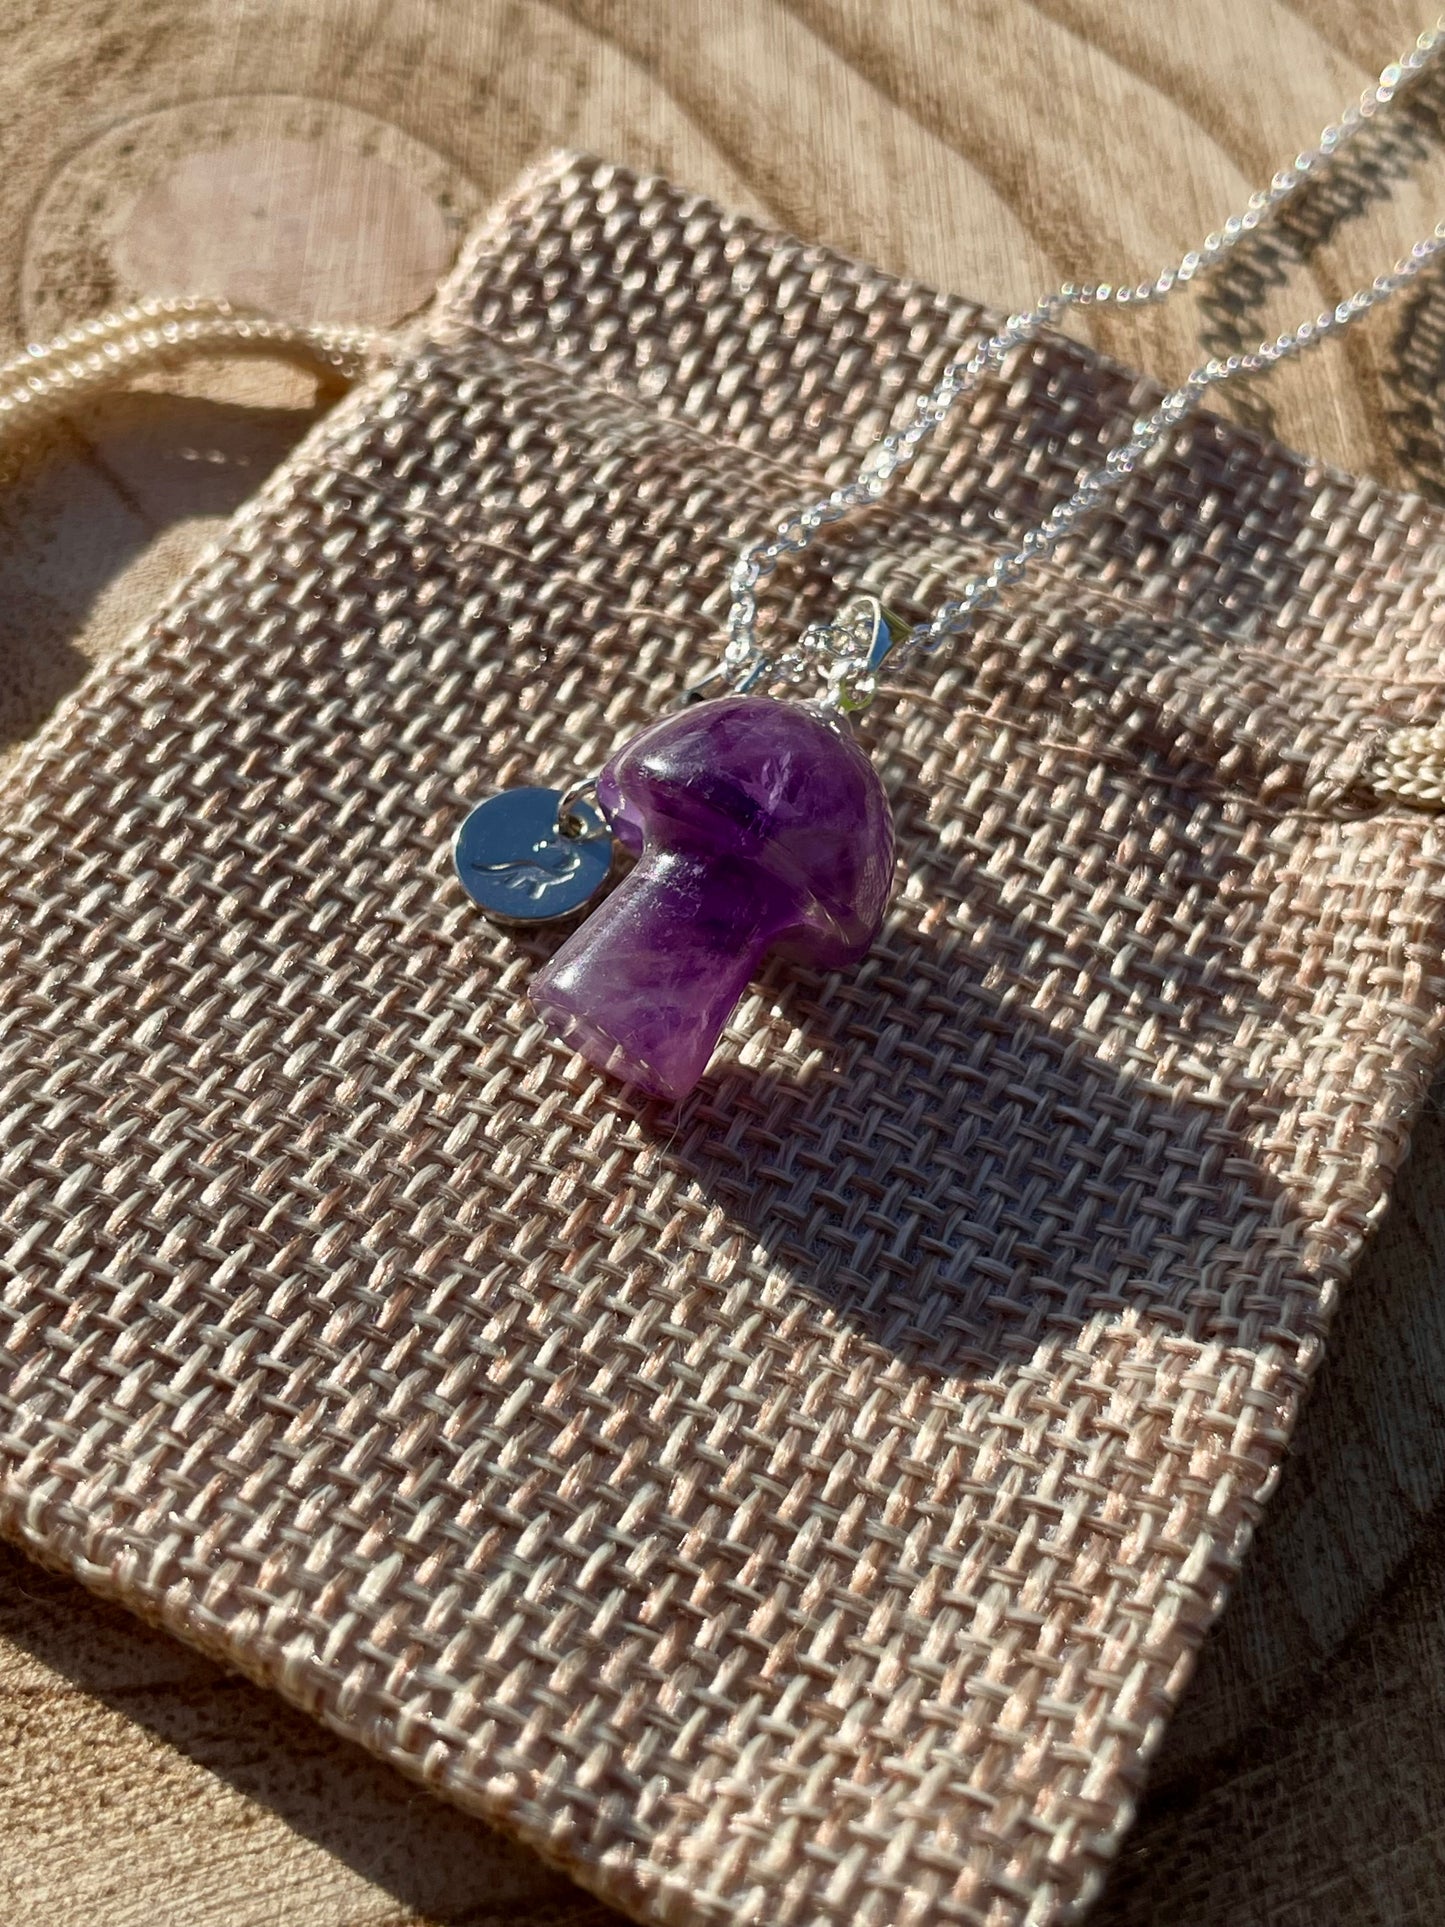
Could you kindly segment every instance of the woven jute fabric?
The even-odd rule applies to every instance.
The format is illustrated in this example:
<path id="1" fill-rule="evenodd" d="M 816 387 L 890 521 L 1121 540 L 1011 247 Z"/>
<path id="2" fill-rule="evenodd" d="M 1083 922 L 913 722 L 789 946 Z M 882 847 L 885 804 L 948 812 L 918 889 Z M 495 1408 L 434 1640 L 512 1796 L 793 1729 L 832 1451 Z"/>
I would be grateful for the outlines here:
<path id="1" fill-rule="evenodd" d="M 879 699 L 861 726 L 898 813 L 899 887 L 883 938 L 851 975 L 773 967 L 747 998 L 702 1089 L 675 1109 L 626 1094 L 541 1031 L 524 991 L 549 942 L 488 927 L 449 874 L 458 813 L 493 787 L 584 773 L 715 659 L 728 562 L 740 540 L 851 464 L 981 320 L 975 309 L 760 229 L 659 182 L 568 159 L 545 167 L 493 216 L 397 362 L 328 417 L 151 629 L 58 716 L 4 790 L 0 861 L 0 1159 L 5 1217 L 0 1436 L 6 1533 L 267 1683 L 465 1806 L 517 1830 L 609 1899 L 651 1921 L 854 1927 L 1056 1922 L 1088 1898 L 1276 1470 L 1334 1298 L 1381 1202 L 1434 1054 L 1440 995 L 1442 835 L 1430 815 L 1372 795 L 1362 773 L 1383 732 L 1440 720 L 1445 632 L 1438 514 L 1202 418 L 1051 568 Z M 921 616 L 997 542 L 1033 522 L 1157 391 L 1063 339 L 1027 348 L 880 509 L 836 529 L 778 581 L 765 622 L 778 637 L 861 584 Z"/>

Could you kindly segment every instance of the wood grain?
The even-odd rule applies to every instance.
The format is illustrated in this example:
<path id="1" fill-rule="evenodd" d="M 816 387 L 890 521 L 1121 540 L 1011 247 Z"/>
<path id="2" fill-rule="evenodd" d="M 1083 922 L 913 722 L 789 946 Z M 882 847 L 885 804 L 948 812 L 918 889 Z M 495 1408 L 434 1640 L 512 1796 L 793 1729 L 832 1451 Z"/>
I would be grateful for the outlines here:
<path id="1" fill-rule="evenodd" d="M 549 147 L 577 145 L 658 170 L 777 224 L 1006 307 L 1069 274 L 1138 278 L 1190 246 L 1353 96 L 1422 23 L 1391 0 L 728 0 L 55 0 L 17 0 L 0 85 L 8 152 L 0 178 L 0 338 L 10 345 L 163 283 L 259 299 L 302 315 L 392 321 L 417 304 L 474 212 Z M 1355 1286 L 1264 1533 L 1158 1766 L 1151 1799 L 1095 1919 L 1113 1927 L 1434 1923 L 1445 1878 L 1445 1333 L 1445 1123 L 1432 1112 L 1381 1238 Z M 380 1923 L 601 1921 L 601 1911 L 525 1854 L 428 1800 L 273 1701 L 14 1557 L 0 1555 L 0 1717 L 4 1731 L 0 1875 L 5 1917 L 44 1927 L 251 1927 L 380 1927 Z M 315 416 L 318 397 L 292 371 L 204 367 L 149 394 L 115 397 L 60 427 L 0 496 L 0 755 L 12 750 L 120 639 Z M 1164 376 L 1276 330 L 1367 280 L 1437 219 L 1445 170 L 1445 85 L 1433 82 L 1199 296 L 1157 312 L 1093 318 L 1090 340 Z M 1287 443 L 1439 500 L 1445 493 L 1445 281 L 1437 277 L 1362 332 L 1228 404 Z"/>

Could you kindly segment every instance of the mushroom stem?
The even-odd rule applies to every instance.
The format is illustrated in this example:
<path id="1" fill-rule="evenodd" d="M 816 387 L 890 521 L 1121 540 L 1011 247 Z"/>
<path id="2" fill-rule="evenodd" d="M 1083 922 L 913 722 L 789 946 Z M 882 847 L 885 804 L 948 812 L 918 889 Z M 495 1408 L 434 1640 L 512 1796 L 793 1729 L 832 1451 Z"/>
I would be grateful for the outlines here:
<path id="1" fill-rule="evenodd" d="M 573 934 L 532 982 L 531 1000 L 555 1030 L 591 1063 L 655 1095 L 676 1100 L 686 1094 L 700 1078 L 727 1020 L 767 951 L 799 921 L 795 894 L 752 863 L 675 851 L 648 851 L 603 905 Z"/>

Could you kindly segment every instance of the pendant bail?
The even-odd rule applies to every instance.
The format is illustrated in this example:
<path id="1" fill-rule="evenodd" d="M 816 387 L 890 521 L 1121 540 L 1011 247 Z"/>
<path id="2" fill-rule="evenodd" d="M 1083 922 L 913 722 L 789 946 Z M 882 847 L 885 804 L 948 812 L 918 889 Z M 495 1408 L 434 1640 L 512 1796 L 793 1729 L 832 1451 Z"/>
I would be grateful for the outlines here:
<path id="1" fill-rule="evenodd" d="M 860 713 L 869 706 L 877 690 L 877 671 L 894 649 L 907 639 L 911 632 L 909 623 L 886 608 L 877 595 L 869 592 L 850 597 L 841 607 L 833 621 L 818 633 L 823 647 L 832 650 L 823 672 L 826 687 L 822 705 L 850 715 Z"/>

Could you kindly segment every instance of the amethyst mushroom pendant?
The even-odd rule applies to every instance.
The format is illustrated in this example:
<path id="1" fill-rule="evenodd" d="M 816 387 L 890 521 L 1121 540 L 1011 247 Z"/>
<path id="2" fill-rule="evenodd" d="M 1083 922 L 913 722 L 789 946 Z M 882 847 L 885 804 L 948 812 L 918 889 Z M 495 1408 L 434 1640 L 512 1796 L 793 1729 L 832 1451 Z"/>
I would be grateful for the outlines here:
<path id="1" fill-rule="evenodd" d="M 894 848 L 892 815 L 876 771 L 841 719 L 828 710 L 763 696 L 735 695 L 704 702 L 655 722 L 622 747 L 597 780 L 597 800 L 614 837 L 637 860 L 628 875 L 572 935 L 533 981 L 530 998 L 548 1026 L 593 1064 L 653 1095 L 678 1100 L 696 1085 L 735 1006 L 766 956 L 774 952 L 827 970 L 858 962 L 878 934 L 891 888 Z"/>

